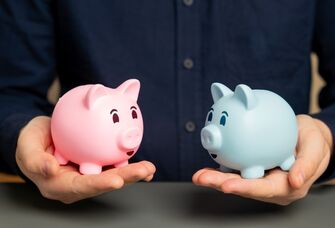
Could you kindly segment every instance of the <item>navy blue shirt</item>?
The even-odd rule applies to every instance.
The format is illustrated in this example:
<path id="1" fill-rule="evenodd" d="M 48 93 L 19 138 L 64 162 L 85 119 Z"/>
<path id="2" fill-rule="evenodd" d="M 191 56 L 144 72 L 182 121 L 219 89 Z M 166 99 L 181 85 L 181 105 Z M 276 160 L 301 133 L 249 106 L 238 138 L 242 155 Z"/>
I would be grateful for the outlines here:
<path id="1" fill-rule="evenodd" d="M 272 1 L 264 0 L 192 0 L 98 0 L 1 0 L 0 5 L 0 150 L 1 169 L 17 173 L 15 150 L 19 130 L 36 115 L 50 115 L 53 107 L 46 99 L 47 90 L 55 77 L 59 77 L 63 93 L 76 86 L 89 83 L 100 83 L 114 88 L 127 79 L 136 78 L 141 81 L 139 104 L 142 109 L 145 127 L 144 136 L 140 149 L 132 161 L 145 159 L 153 162 L 157 168 L 156 180 L 191 180 L 192 173 L 206 166 L 217 167 L 200 144 L 200 132 L 212 101 L 210 90 L 211 83 L 220 82 L 233 89 L 237 84 L 244 83 L 255 89 L 267 89 L 277 93 L 287 100 L 297 114 L 308 113 L 311 78 L 310 53 L 315 50 L 320 60 L 320 72 L 327 83 L 320 94 L 321 113 L 315 115 L 328 125 L 335 135 L 335 1 L 293 0 Z M 330 168 L 327 178 L 333 172 Z"/>

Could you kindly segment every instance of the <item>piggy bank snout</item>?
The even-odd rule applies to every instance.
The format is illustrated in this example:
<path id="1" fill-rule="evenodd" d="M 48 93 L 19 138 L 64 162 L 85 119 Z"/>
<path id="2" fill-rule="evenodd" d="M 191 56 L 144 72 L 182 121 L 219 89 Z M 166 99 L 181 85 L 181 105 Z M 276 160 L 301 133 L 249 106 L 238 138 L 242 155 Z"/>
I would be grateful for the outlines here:
<path id="1" fill-rule="evenodd" d="M 222 140 L 221 133 L 219 129 L 216 125 L 210 124 L 202 129 L 201 132 L 201 142 L 203 146 L 206 150 L 219 150 L 221 146 L 222 142 Z"/>
<path id="2" fill-rule="evenodd" d="M 135 148 L 140 145 L 142 137 L 142 133 L 140 129 L 138 127 L 135 127 L 124 130 L 120 135 L 119 142 L 119 146 L 123 149 L 130 150 Z"/>

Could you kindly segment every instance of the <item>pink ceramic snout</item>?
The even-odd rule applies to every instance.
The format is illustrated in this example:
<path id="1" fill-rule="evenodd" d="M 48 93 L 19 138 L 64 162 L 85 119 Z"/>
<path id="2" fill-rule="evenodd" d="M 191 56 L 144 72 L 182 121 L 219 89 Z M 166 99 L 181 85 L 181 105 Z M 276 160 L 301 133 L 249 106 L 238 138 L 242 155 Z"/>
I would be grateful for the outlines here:
<path id="1" fill-rule="evenodd" d="M 125 130 L 120 134 L 119 143 L 120 148 L 129 150 L 134 149 L 140 145 L 142 139 L 142 135 L 140 129 L 137 127 L 133 127 Z"/>

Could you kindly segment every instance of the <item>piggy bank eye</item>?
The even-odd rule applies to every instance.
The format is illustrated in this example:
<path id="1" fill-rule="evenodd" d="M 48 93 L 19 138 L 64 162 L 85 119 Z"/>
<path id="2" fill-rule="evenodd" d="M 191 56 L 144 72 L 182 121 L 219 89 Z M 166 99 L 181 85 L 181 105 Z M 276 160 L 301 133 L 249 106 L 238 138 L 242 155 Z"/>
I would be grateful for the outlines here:
<path id="1" fill-rule="evenodd" d="M 209 122 L 211 122 L 213 117 L 213 113 L 211 111 L 208 115 L 207 120 Z"/>
<path id="2" fill-rule="evenodd" d="M 227 117 L 228 117 L 228 113 L 225 111 L 222 112 L 223 116 L 222 114 L 220 121 L 220 125 L 225 126 Z"/>
<path id="3" fill-rule="evenodd" d="M 132 118 L 135 119 L 137 119 L 137 112 L 134 110 L 132 110 L 131 115 L 132 113 Z"/>
<path id="4" fill-rule="evenodd" d="M 119 117 L 117 113 L 114 113 L 112 116 L 113 122 L 115 123 L 119 122 Z"/>
<path id="5" fill-rule="evenodd" d="M 226 122 L 226 116 L 223 115 L 220 120 L 220 125 L 224 126 Z"/>
<path id="6" fill-rule="evenodd" d="M 116 109 L 112 109 L 110 112 L 110 113 L 112 116 L 113 122 L 115 123 L 119 122 L 119 117 L 117 113 L 116 114 L 117 110 Z"/>

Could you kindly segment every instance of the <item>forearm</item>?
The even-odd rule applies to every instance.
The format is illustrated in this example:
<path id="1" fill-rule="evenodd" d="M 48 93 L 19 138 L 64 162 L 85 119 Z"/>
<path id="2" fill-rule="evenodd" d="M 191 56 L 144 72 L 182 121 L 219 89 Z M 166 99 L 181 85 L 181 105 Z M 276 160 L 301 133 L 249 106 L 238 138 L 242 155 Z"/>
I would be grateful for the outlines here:
<path id="1" fill-rule="evenodd" d="M 6 167 L 7 171 L 16 172 L 15 153 L 17 138 L 21 128 L 34 117 L 40 115 L 48 115 L 51 111 L 52 107 L 47 100 L 47 94 L 48 88 L 52 82 L 55 74 L 54 37 L 54 30 L 52 12 L 50 1 L 40 1 L 36 0 L 28 1 L 18 1 L 4 0 L 0 2 L 0 96 L 0 159 L 9 167 Z"/>
<path id="2" fill-rule="evenodd" d="M 7 99 L 0 94 L 0 103 L 1 107 L 5 107 L 0 111 L 0 159 L 4 162 L 6 166 L 4 171 L 17 174 L 19 173 L 17 167 L 15 157 L 15 153 L 17 142 L 18 137 L 21 129 L 32 119 L 36 116 L 41 115 L 49 115 L 51 108 L 47 109 L 48 108 L 42 109 L 35 105 L 26 98 L 26 99 L 17 98 L 17 102 L 14 104 L 8 104 L 8 101 L 5 100 Z"/>

